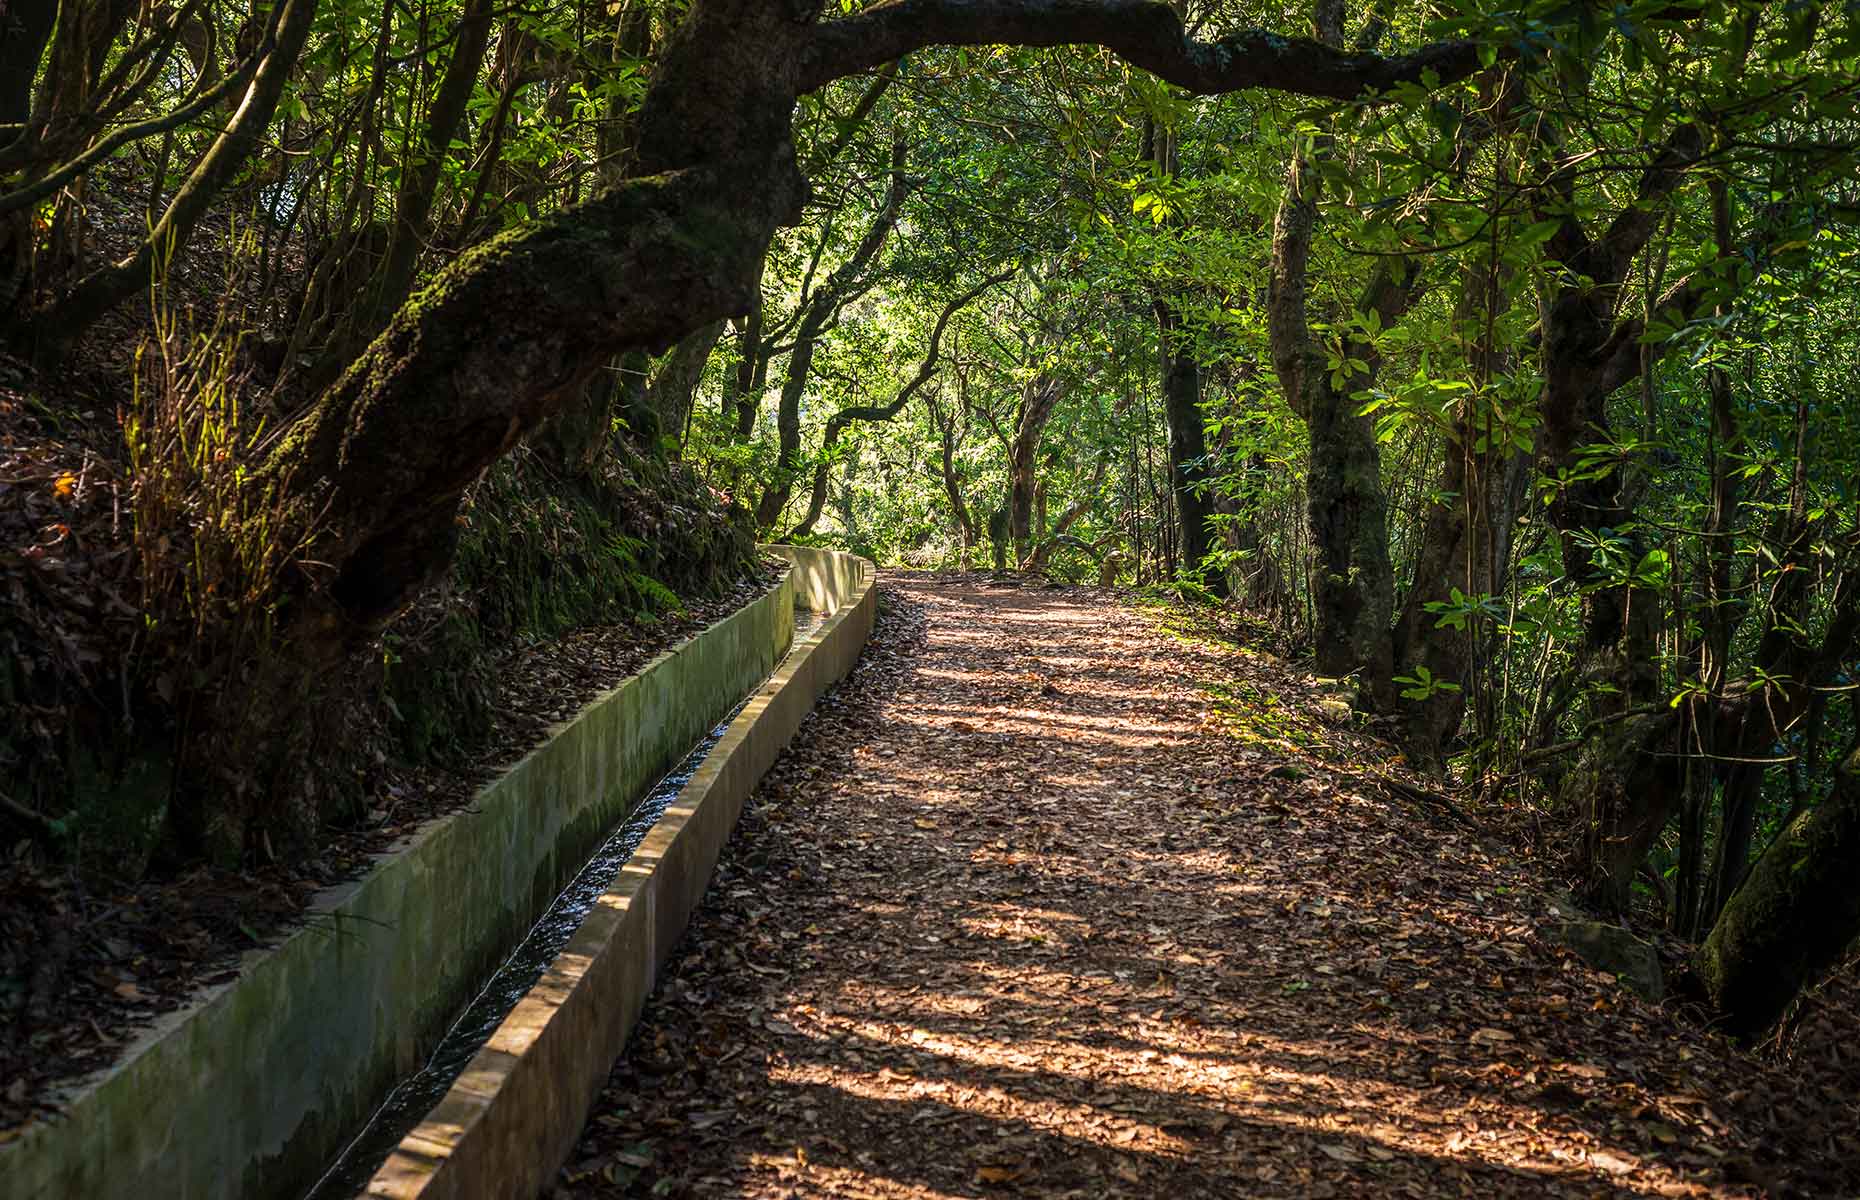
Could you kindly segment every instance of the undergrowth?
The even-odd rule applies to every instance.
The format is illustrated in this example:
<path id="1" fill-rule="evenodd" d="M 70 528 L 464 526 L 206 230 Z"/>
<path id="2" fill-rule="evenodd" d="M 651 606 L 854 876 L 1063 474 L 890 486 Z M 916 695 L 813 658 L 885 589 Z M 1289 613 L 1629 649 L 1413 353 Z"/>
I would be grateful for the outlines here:
<path id="1" fill-rule="evenodd" d="M 460 550 L 449 574 L 374 644 L 310 680 L 291 662 L 284 582 L 302 554 L 278 532 L 285 524 L 248 480 L 260 460 L 278 402 L 244 345 L 250 329 L 227 305 L 200 311 L 170 305 L 158 281 L 133 367 L 81 400 L 67 376 L 46 380 L 7 364 L 0 387 L 0 599 L 0 830 L 27 834 L 10 852 L 124 879 L 175 872 L 203 859 L 226 866 L 314 857 L 329 831 L 363 817 L 375 781 L 392 765 L 467 758 L 492 729 L 492 692 L 501 657 L 585 625 L 645 626 L 732 589 L 757 562 L 747 514 L 724 505 L 684 467 L 639 453 L 616 435 L 588 470 L 567 470 L 542 450 L 519 447 L 475 484 L 460 511 Z M 230 273 L 254 261 L 249 249 L 229 255 Z"/>
<path id="2" fill-rule="evenodd" d="M 447 581 L 383 640 L 384 704 L 398 747 L 415 761 L 445 760 L 466 752 L 492 725 L 489 691 L 497 654 L 587 625 L 650 625 L 692 602 L 716 597 L 742 578 L 755 556 L 753 535 L 745 512 L 719 508 L 709 492 L 689 471 L 618 443 L 587 472 L 564 472 L 544 454 L 525 448 L 506 457 L 467 495 L 458 552 Z"/>

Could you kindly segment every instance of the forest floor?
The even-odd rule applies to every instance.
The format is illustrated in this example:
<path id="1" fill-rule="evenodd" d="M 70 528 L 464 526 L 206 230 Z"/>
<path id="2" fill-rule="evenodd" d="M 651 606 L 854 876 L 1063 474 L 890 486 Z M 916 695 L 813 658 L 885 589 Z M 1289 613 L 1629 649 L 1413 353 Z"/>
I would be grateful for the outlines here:
<path id="1" fill-rule="evenodd" d="M 1650 1006 L 1541 936 L 1554 900 L 1492 822 L 1452 815 L 1376 778 L 1385 751 L 1341 721 L 1312 680 L 1262 652 L 1167 632 L 1164 617 L 1089 591 L 895 574 L 885 579 L 880 627 L 853 678 L 826 700 L 758 791 L 554 1193 L 561 1197 L 633 1195 L 967 1197 L 1860 1195 L 1860 1098 L 1851 974 L 1836 982 L 1788 1045 L 1750 1054 L 1709 1032 L 1676 1005 Z"/>
<path id="2" fill-rule="evenodd" d="M 588 626 L 553 640 L 511 647 L 496 660 L 491 729 L 462 756 L 415 766 L 381 758 L 366 819 L 349 828 L 328 830 L 316 855 L 234 870 L 199 866 L 169 877 L 115 878 L 102 867 L 47 866 L 0 841 L 0 1145 L 17 1137 L 34 1121 L 56 1119 L 74 1082 L 117 1061 L 156 1016 L 197 1000 L 203 989 L 233 978 L 245 953 L 286 936 L 321 890 L 361 874 L 423 822 L 466 806 L 484 784 L 549 737 L 554 727 L 659 654 L 767 593 L 780 576 L 765 563 L 718 598 L 692 604 L 644 624 Z"/>

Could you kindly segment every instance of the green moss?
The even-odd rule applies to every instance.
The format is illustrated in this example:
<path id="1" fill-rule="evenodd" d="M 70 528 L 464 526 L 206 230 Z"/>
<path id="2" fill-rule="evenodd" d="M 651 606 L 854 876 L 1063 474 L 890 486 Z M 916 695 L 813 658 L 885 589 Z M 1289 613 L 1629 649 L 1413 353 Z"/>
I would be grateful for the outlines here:
<path id="1" fill-rule="evenodd" d="M 125 756 L 122 761 L 107 761 L 87 747 L 77 747 L 72 757 L 71 812 L 59 822 L 85 861 L 108 865 L 123 878 L 141 877 L 165 834 L 172 788 L 172 766 L 165 755 L 144 752 Z"/>
<path id="2" fill-rule="evenodd" d="M 754 545 L 745 514 L 719 511 L 709 492 L 683 469 L 620 446 L 602 456 L 593 475 L 562 479 L 543 456 L 524 450 L 501 460 L 471 492 L 462 511 L 458 551 L 447 579 L 431 602 L 388 637 L 383 701 L 403 752 L 416 761 L 444 760 L 466 752 L 490 730 L 494 656 L 508 647 L 547 640 L 589 625 L 652 625 L 691 601 L 709 598 L 734 585 L 754 562 Z"/>
<path id="3" fill-rule="evenodd" d="M 1799 990 L 1842 959 L 1860 931 L 1860 892 L 1853 887 L 1851 866 L 1860 848 L 1860 752 L 1853 753 L 1838 773 L 1836 790 L 1818 806 L 1798 816 L 1766 851 L 1731 898 L 1693 963 L 1726 1029 L 1735 1034 L 1754 1036 L 1781 1017 Z"/>

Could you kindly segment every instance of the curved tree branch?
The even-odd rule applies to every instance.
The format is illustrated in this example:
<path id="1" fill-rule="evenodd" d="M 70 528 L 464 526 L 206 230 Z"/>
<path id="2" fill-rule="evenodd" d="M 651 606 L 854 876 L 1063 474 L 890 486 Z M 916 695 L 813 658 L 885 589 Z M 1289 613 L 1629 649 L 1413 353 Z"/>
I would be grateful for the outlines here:
<path id="1" fill-rule="evenodd" d="M 878 278 L 870 269 L 899 220 L 902 205 L 914 185 L 903 173 L 904 149 L 901 141 L 893 146 L 892 179 L 882 207 L 853 253 L 806 302 L 794 339 L 777 413 L 778 451 L 773 477 L 757 504 L 756 517 L 759 527 L 772 527 L 791 496 L 800 444 L 800 405 L 818 342 L 837 319 L 843 307 L 875 286 Z"/>
<path id="2" fill-rule="evenodd" d="M 894 60 L 880 69 L 849 113 L 839 120 L 839 131 L 829 144 L 817 149 L 805 165 L 805 171 L 810 177 L 829 166 L 846 150 L 879 101 L 897 80 L 901 63 Z"/>
<path id="3" fill-rule="evenodd" d="M 1168 82 L 1200 94 L 1217 94 L 1258 87 L 1342 100 L 1356 99 L 1422 79 L 1429 71 L 1442 82 L 1464 78 L 1480 68 L 1477 43 L 1469 41 L 1444 42 L 1395 56 L 1337 49 L 1312 40 L 1247 28 L 1208 42 L 1190 38 L 1173 8 L 1150 0 L 892 0 L 857 15 L 820 24 L 804 50 L 800 71 L 800 91 L 811 91 L 838 78 L 885 64 L 925 46 L 1013 44 L 1040 47 L 1080 44 L 1101 46 Z"/>
<path id="4" fill-rule="evenodd" d="M 943 309 L 933 327 L 925 356 L 911 380 L 887 404 L 854 406 L 840 410 L 830 417 L 824 431 L 821 457 L 816 465 L 808 513 L 782 540 L 787 541 L 810 534 L 824 509 L 830 456 L 845 428 L 855 421 L 885 421 L 895 416 L 937 372 L 941 338 L 948 323 L 955 314 L 989 289 L 1012 278 L 1016 271 L 1011 268 L 984 279 L 979 284 L 951 300 Z"/>
<path id="5" fill-rule="evenodd" d="M 627 350 L 661 351 L 702 325 L 751 309 L 759 266 L 777 227 L 797 220 L 808 192 L 791 142 L 794 98 L 840 76 L 875 69 L 929 43 L 1099 44 L 1181 86 L 1211 92 L 1270 85 L 1309 95 L 1355 97 L 1408 80 L 1463 78 L 1478 68 L 1478 45 L 1446 43 L 1397 57 L 1347 53 L 1254 31 L 1207 43 L 1189 38 L 1165 5 L 1130 0 L 900 0 L 827 25 L 816 25 L 817 5 L 759 0 L 695 0 L 668 37 L 642 105 L 634 177 L 592 200 L 481 244 L 444 270 L 276 443 L 252 487 L 280 504 L 301 564 L 285 587 L 299 603 L 287 639 L 305 663 L 328 662 L 394 617 L 450 559 L 459 496 L 480 471 L 570 399 L 600 361 Z M 287 0 L 294 15 L 315 0 Z"/>
<path id="6" fill-rule="evenodd" d="M 388 621 L 449 562 L 458 496 L 478 473 L 573 396 L 600 362 L 626 350 L 662 351 L 695 328 L 745 309 L 771 231 L 790 200 L 774 191 L 757 192 L 762 208 L 743 207 L 717 171 L 693 170 L 626 181 L 593 200 L 492 239 L 464 254 L 390 324 L 308 414 L 285 432 L 252 482 L 258 494 L 286 507 L 289 527 L 305 531 L 300 568 L 318 599 L 297 612 L 294 639 L 306 661 L 322 661 L 330 651 Z"/>
<path id="7" fill-rule="evenodd" d="M 195 95 L 187 102 L 158 117 L 122 126 L 85 149 L 70 161 L 43 174 L 13 191 L 0 196 L 0 215 L 32 206 L 55 193 L 127 144 L 170 131 L 192 120 L 221 102 L 234 90 L 245 85 L 260 63 L 262 56 L 255 54 L 235 71 L 223 77 L 218 83 Z"/>

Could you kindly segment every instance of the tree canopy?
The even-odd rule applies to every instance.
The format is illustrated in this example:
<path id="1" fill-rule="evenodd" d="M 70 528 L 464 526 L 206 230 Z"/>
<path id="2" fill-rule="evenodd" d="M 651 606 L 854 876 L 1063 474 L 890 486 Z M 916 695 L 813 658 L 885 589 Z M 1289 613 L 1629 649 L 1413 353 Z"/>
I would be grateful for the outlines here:
<path id="1" fill-rule="evenodd" d="M 529 446 L 571 476 L 623 441 L 646 458 L 682 463 L 766 538 L 829 539 L 892 562 L 1019 569 L 1245 603 L 1355 691 L 1357 709 L 1416 765 L 1481 800 L 1531 803 L 1548 815 L 1589 901 L 1612 913 L 1650 904 L 1677 933 L 1702 942 L 1701 986 L 1740 1028 L 1761 1027 L 1860 927 L 1842 880 L 1860 849 L 1851 759 L 1860 728 L 1860 440 L 1855 157 L 1860 28 L 1852 7 L 1707 0 L 1315 3 L 1293 23 L 1246 0 L 897 0 L 822 10 L 806 0 L 556 3 L 163 0 L 82 5 L 22 0 L 0 28 L 0 338 L 49 369 L 158 316 L 191 262 L 243 264 L 219 305 L 268 420 L 226 443 L 238 466 L 219 493 L 263 546 L 235 554 L 282 663 L 274 689 L 361 656 L 455 565 L 463 508 L 490 469 Z M 1805 951 L 1798 930 L 1836 916 L 1837 932 Z"/>

